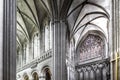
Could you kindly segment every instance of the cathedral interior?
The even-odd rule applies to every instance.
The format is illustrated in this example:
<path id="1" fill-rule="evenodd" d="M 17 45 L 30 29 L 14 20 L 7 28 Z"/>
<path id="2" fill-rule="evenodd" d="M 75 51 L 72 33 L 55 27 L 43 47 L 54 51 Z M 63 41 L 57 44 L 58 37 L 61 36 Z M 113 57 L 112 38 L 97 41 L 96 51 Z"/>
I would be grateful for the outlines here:
<path id="1" fill-rule="evenodd" d="M 120 27 L 119 23 L 120 5 L 119 7 L 120 1 L 118 0 L 16 0 L 16 37 L 16 80 L 120 80 L 120 42 L 119 44 L 120 38 Z M 13 79 L 9 78 L 11 80 L 15 80 Z M 7 80 L 9 79 L 4 79 Z"/>

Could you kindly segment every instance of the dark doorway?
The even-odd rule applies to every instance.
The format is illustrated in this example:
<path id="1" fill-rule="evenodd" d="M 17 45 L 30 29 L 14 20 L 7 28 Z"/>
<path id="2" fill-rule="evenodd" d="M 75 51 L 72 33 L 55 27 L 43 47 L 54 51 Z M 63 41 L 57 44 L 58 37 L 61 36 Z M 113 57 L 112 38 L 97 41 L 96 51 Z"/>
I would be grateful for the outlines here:
<path id="1" fill-rule="evenodd" d="M 47 69 L 46 67 L 45 72 L 45 80 L 51 80 L 51 73 L 48 67 Z"/>
<path id="2" fill-rule="evenodd" d="M 29 77 L 26 75 L 24 78 L 24 80 L 29 80 Z"/>
<path id="3" fill-rule="evenodd" d="M 33 74 L 33 78 L 35 79 L 32 80 L 39 80 L 38 74 L 36 72 Z"/>

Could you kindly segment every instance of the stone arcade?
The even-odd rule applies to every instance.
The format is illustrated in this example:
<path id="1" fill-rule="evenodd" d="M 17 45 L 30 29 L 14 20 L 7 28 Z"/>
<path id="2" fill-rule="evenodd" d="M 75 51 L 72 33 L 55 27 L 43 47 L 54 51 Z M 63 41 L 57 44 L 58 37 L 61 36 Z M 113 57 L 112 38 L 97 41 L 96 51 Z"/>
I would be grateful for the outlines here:
<path id="1" fill-rule="evenodd" d="M 1 50 L 0 57 L 0 80 L 120 80 L 120 40 L 120 27 L 119 23 L 120 7 L 120 0 L 4 0 L 0 0 L 2 5 L 0 9 L 0 19 L 1 17 L 0 24 L 0 52 Z"/>

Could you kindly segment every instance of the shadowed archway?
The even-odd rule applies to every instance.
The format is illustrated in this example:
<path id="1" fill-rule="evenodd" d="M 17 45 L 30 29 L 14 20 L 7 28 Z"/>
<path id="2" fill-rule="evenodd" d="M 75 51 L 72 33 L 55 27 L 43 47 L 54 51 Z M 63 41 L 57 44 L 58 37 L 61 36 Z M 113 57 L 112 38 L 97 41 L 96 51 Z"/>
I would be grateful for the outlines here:
<path id="1" fill-rule="evenodd" d="M 27 74 L 24 78 L 24 80 L 29 80 L 29 78 Z"/>
<path id="2" fill-rule="evenodd" d="M 33 76 L 33 80 L 39 80 L 39 79 L 38 75 L 35 71 L 32 76 Z"/>

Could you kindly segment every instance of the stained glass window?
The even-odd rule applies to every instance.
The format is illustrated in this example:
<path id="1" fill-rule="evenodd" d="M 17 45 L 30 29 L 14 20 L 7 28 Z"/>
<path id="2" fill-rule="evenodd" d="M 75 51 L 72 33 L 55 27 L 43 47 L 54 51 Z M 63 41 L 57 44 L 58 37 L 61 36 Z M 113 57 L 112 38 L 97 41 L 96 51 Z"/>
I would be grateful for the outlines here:
<path id="1" fill-rule="evenodd" d="M 83 61 L 95 58 L 102 56 L 102 55 L 104 52 L 104 42 L 99 36 L 91 34 L 89 34 L 81 44 L 79 47 L 80 59 L 80 61 Z"/>

